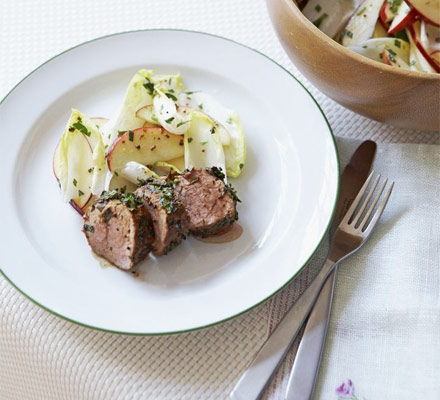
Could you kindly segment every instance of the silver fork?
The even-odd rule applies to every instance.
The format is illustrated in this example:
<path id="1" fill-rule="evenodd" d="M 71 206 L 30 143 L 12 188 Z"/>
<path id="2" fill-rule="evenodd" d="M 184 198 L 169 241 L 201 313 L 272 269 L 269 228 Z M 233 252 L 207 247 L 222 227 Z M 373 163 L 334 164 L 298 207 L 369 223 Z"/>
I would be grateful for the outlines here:
<path id="1" fill-rule="evenodd" d="M 382 184 L 374 199 L 370 201 L 379 183 L 380 175 L 376 177 L 371 189 L 367 189 L 373 176 L 374 170 L 367 179 L 357 196 L 336 230 L 331 245 L 329 255 L 323 267 L 311 284 L 289 310 L 263 345 L 230 394 L 230 398 L 236 400 L 249 400 L 258 399 L 262 394 L 267 384 L 294 341 L 311 310 L 326 279 L 338 263 L 356 251 L 365 243 L 383 212 L 393 189 L 394 183 L 393 181 L 380 202 L 379 201 L 387 185 L 387 178 Z"/>

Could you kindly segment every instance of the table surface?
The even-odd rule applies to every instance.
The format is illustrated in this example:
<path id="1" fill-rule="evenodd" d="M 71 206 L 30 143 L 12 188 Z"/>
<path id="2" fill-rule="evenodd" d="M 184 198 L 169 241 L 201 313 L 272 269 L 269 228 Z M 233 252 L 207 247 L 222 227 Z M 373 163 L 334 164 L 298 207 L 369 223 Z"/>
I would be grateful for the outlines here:
<path id="1" fill-rule="evenodd" d="M 203 331 L 168 337 L 126 337 L 90 330 L 57 318 L 37 307 L 21 295 L 0 276 L 0 399 L 22 399 L 187 398 L 222 398 L 231 388 L 258 345 L 264 341 L 271 329 L 273 305 L 270 301 L 236 319 Z M 144 0 L 80 0 L 76 1 L 48 0 L 37 2 L 30 0 L 1 0 L 0 6 L 0 98 L 4 97 L 22 78 L 49 58 L 79 43 L 111 33 L 138 29 L 175 28 L 208 32 L 232 39 L 263 52 L 295 74 L 313 94 L 327 115 L 335 135 L 348 138 L 369 139 L 385 143 L 413 143 L 440 144 L 440 134 L 402 129 L 367 119 L 342 107 L 318 91 L 301 75 L 290 61 L 278 42 L 263 0 Z M 310 279 L 307 272 L 300 276 L 288 290 L 301 292 Z M 274 388 L 267 397 L 280 398 Z"/>

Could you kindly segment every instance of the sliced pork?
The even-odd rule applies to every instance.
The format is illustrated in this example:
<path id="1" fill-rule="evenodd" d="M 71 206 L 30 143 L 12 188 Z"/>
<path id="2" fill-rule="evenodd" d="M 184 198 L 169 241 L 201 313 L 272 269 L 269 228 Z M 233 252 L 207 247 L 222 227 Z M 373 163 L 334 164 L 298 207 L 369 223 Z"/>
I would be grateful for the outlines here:
<path id="1" fill-rule="evenodd" d="M 206 169 L 195 168 L 185 171 L 183 174 L 174 176 L 176 182 L 175 187 L 175 196 L 183 205 L 189 217 L 189 229 L 191 233 L 196 236 L 206 237 L 219 234 L 231 225 L 238 217 L 236 209 L 236 202 L 239 201 L 232 187 L 228 186 L 224 183 L 224 175 L 220 170 L 214 167 Z"/>
<path id="2" fill-rule="evenodd" d="M 143 201 L 145 208 L 151 216 L 155 238 L 153 244 L 153 253 L 157 256 L 166 254 L 180 244 L 183 239 L 185 239 L 189 229 L 189 221 L 188 216 L 183 205 L 175 196 L 174 192 L 175 180 L 164 177 L 159 179 L 148 179 L 145 184 L 135 191 L 135 195 Z"/>
<path id="3" fill-rule="evenodd" d="M 123 270 L 129 270 L 137 263 L 145 259 L 152 248 L 154 237 L 151 218 L 141 201 L 132 194 L 126 194 L 115 191 L 111 191 L 103 194 L 85 213 L 83 230 L 92 249 L 97 254 Z"/>

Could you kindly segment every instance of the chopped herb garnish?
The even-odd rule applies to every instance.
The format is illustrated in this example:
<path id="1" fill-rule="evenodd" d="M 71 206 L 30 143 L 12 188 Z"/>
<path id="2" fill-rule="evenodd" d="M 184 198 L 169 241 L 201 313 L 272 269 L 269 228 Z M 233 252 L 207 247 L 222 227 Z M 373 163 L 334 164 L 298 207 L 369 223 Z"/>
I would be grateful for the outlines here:
<path id="1" fill-rule="evenodd" d="M 172 79 L 172 77 L 170 77 L 168 81 L 168 84 L 171 85 Z"/>
<path id="2" fill-rule="evenodd" d="M 212 175 L 223 181 L 224 181 L 225 177 L 225 175 L 222 171 L 221 168 L 216 167 L 212 167 L 210 171 L 209 171 L 211 174 Z"/>
<path id="3" fill-rule="evenodd" d="M 127 131 L 129 132 L 129 139 L 132 143 L 134 139 L 134 132 L 131 130 Z"/>
<path id="4" fill-rule="evenodd" d="M 394 40 L 394 45 L 399 48 L 401 48 L 401 44 L 400 40 L 396 40 L 398 39 Z"/>
<path id="5" fill-rule="evenodd" d="M 363 46 L 361 47 L 365 49 L 369 47 L 367 45 L 363 45 Z"/>
<path id="6" fill-rule="evenodd" d="M 171 117 L 165 120 L 166 123 L 171 123 L 174 119 L 174 117 Z"/>
<path id="7" fill-rule="evenodd" d="M 79 121 L 71 125 L 85 135 L 89 137 L 91 134 L 91 133 L 80 121 L 80 119 L 77 120 Z"/>
<path id="8" fill-rule="evenodd" d="M 319 12 L 323 9 L 322 8 L 318 3 L 315 7 L 316 12 L 320 13 Z"/>
<path id="9" fill-rule="evenodd" d="M 203 105 L 201 102 L 198 106 L 200 110 L 203 110 Z"/>
<path id="10" fill-rule="evenodd" d="M 318 28 L 319 28 L 324 19 L 328 17 L 328 14 L 327 13 L 323 13 L 319 18 L 314 21 L 313 22 L 314 25 Z"/>
<path id="11" fill-rule="evenodd" d="M 118 136 L 122 136 L 126 131 L 120 130 L 118 132 Z"/>
<path id="12" fill-rule="evenodd" d="M 172 89 L 169 89 L 168 92 L 170 93 L 174 93 L 176 92 Z"/>
<path id="13" fill-rule="evenodd" d="M 353 33 L 352 32 L 347 30 L 346 33 L 346 34 L 349 38 L 353 38 Z"/>
<path id="14" fill-rule="evenodd" d="M 187 121 L 182 121 L 177 124 L 176 126 L 177 128 L 189 122 L 189 120 L 185 120 Z"/>
<path id="15" fill-rule="evenodd" d="M 108 139 L 111 139 L 111 134 L 108 134 Z"/>
<path id="16" fill-rule="evenodd" d="M 188 143 L 191 143 L 193 140 L 193 138 L 189 137 L 188 139 Z"/>
<path id="17" fill-rule="evenodd" d="M 95 167 L 92 167 L 88 169 L 88 172 L 91 173 L 93 172 L 94 168 Z"/>
<path id="18" fill-rule="evenodd" d="M 236 202 L 241 202 L 237 194 L 237 191 L 233 188 L 231 184 L 227 184 L 229 185 L 225 185 L 223 189 L 223 193 L 229 192 L 231 196 L 235 203 Z"/>
<path id="19" fill-rule="evenodd" d="M 393 63 L 397 62 L 396 61 L 395 57 L 396 53 L 390 49 L 388 49 L 388 56 L 389 60 Z"/>
<path id="20" fill-rule="evenodd" d="M 115 171 L 114 174 L 117 178 L 119 175 L 117 171 Z"/>
<path id="21" fill-rule="evenodd" d="M 398 9 L 401 4 L 403 0 L 387 0 L 387 1 L 390 5 L 391 10 L 393 14 L 396 14 L 398 10 Z"/>
<path id="22" fill-rule="evenodd" d="M 232 124 L 232 117 L 230 117 L 225 121 L 229 124 Z"/>
<path id="23" fill-rule="evenodd" d="M 147 76 L 146 81 L 143 85 L 147 91 L 152 97 L 154 93 L 154 85 L 150 80 Z"/>
<path id="24" fill-rule="evenodd" d="M 174 196 L 174 186 L 177 180 L 169 180 L 163 181 L 150 178 L 151 179 L 146 180 L 145 184 L 153 193 L 160 193 L 159 202 L 166 211 L 168 215 L 175 212 L 181 204 Z"/>
<path id="25" fill-rule="evenodd" d="M 108 208 L 103 212 L 103 216 L 106 223 L 108 224 L 108 223 L 113 216 L 114 215 L 113 211 L 109 208 Z"/>
<path id="26" fill-rule="evenodd" d="M 174 101 L 176 101 L 177 103 L 178 100 L 176 96 L 169 92 L 168 92 L 164 94 L 166 95 L 166 96 Z"/>
<path id="27" fill-rule="evenodd" d="M 104 147 L 105 151 L 109 146 L 107 143 Z"/>
<path id="28" fill-rule="evenodd" d="M 239 166 L 240 169 L 243 169 L 244 165 L 243 163 L 240 163 Z"/>
<path id="29" fill-rule="evenodd" d="M 192 91 L 185 91 L 185 94 L 190 95 L 194 94 L 196 92 Z"/>
<path id="30" fill-rule="evenodd" d="M 355 15 L 360 16 L 366 11 L 367 7 L 365 7 L 359 11 L 359 12 Z"/>
<path id="31" fill-rule="evenodd" d="M 407 35 L 405 30 L 403 30 L 396 32 L 394 35 L 396 39 L 400 39 L 405 41 L 408 42 L 409 42 L 409 39 Z"/>
<path id="32" fill-rule="evenodd" d="M 211 134 L 215 134 L 216 130 L 216 128 L 217 127 L 213 126 L 210 131 Z"/>
<path id="33" fill-rule="evenodd" d="M 78 190 L 78 195 L 80 198 L 83 194 L 84 196 L 84 194 L 85 193 L 80 190 Z"/>
<path id="34" fill-rule="evenodd" d="M 151 118 L 152 120 L 153 121 L 157 123 L 158 123 L 158 120 L 156 116 L 154 115 L 153 114 Z"/>
<path id="35" fill-rule="evenodd" d="M 74 177 L 73 182 L 73 184 L 76 188 L 77 184 L 77 181 Z"/>
<path id="36" fill-rule="evenodd" d="M 94 227 L 91 225 L 85 224 L 83 225 L 84 231 L 85 231 L 93 233 L 94 231 Z"/>
<path id="37" fill-rule="evenodd" d="M 104 191 L 101 195 L 96 204 L 97 208 L 100 210 L 104 209 L 106 203 L 110 200 L 119 200 L 127 206 L 130 211 L 134 211 L 137 207 L 143 203 L 141 198 L 132 193 L 125 193 L 125 187 L 121 189 L 116 189 L 109 191 Z"/>
<path id="38" fill-rule="evenodd" d="M 201 145 L 205 145 L 209 142 L 207 141 L 201 141 L 200 143 Z"/>

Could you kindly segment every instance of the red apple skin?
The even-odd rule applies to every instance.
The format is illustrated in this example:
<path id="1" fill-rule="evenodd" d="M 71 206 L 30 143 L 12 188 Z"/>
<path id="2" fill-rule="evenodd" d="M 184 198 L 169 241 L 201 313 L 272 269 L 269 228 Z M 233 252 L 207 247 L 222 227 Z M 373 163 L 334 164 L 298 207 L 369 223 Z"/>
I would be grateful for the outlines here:
<path id="1" fill-rule="evenodd" d="M 393 34 L 404 29 L 409 26 L 417 19 L 418 15 L 417 11 L 413 8 L 402 20 L 399 24 L 396 25 L 393 29 L 388 31 L 389 34 Z"/>
<path id="2" fill-rule="evenodd" d="M 393 19 L 395 15 L 391 10 L 390 2 L 389 4 L 388 1 L 384 1 L 383 5 L 380 11 L 380 19 L 383 24 L 387 24 L 388 23 Z"/>
<path id="3" fill-rule="evenodd" d="M 385 31 L 389 33 L 388 31 L 390 27 L 390 24 L 383 21 L 381 20 L 383 19 L 379 19 L 379 22 L 385 30 Z"/>
<path id="4" fill-rule="evenodd" d="M 437 73 L 440 73 L 440 67 L 432 58 L 427 52 L 423 46 L 418 39 L 417 35 L 413 26 L 414 25 L 412 25 L 408 27 L 410 33 L 417 48 L 421 53 L 423 56 L 431 66 Z"/>
<path id="5" fill-rule="evenodd" d="M 421 17 L 423 19 L 428 23 L 436 26 L 440 26 L 440 23 L 434 21 L 427 16 L 423 14 L 414 7 L 414 1 L 412 0 L 405 0 L 408 5 L 414 10 L 416 11 L 417 15 Z"/>
<path id="6" fill-rule="evenodd" d="M 381 54 L 382 54 L 382 58 L 384 62 L 388 65 L 393 66 L 393 65 L 389 59 L 387 50 L 385 49 L 384 49 Z"/>

